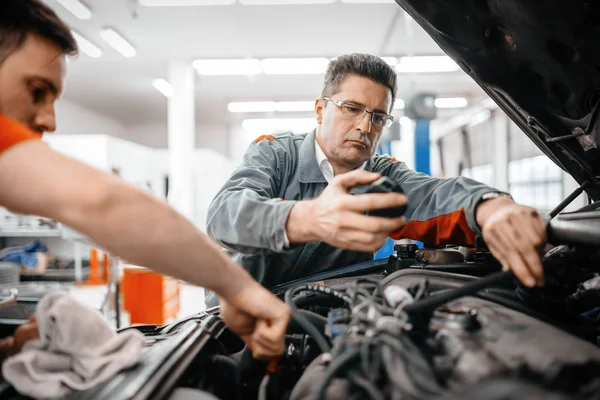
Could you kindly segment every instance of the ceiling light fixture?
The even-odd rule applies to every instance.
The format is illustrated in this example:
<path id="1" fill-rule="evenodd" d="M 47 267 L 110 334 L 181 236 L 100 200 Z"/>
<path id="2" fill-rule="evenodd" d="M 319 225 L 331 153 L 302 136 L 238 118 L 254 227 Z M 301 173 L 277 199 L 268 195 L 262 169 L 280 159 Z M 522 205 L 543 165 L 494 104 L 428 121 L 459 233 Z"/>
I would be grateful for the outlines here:
<path id="1" fill-rule="evenodd" d="M 239 113 L 264 112 L 271 112 L 275 111 L 275 102 L 271 101 L 266 101 L 262 102 L 232 102 L 228 104 L 228 112 Z"/>
<path id="2" fill-rule="evenodd" d="M 284 102 L 277 102 L 275 106 L 276 111 L 283 112 L 308 112 L 314 110 L 315 102 L 313 101 L 286 101 Z"/>
<path id="3" fill-rule="evenodd" d="M 466 98 L 462 97 L 456 97 L 454 98 L 436 98 L 434 103 L 436 108 L 459 108 L 466 107 L 468 103 Z"/>
<path id="4" fill-rule="evenodd" d="M 326 58 L 268 58 L 261 61 L 262 69 L 265 74 L 273 75 L 294 74 L 324 74 L 330 61 Z"/>
<path id="5" fill-rule="evenodd" d="M 280 102 L 268 101 L 259 101 L 255 102 L 232 102 L 228 104 L 228 111 L 235 113 L 271 112 L 312 112 L 314 109 L 314 101 L 284 101 Z"/>
<path id="6" fill-rule="evenodd" d="M 101 49 L 89 41 L 81 35 L 74 31 L 71 32 L 75 39 L 80 50 L 85 54 L 93 58 L 97 58 L 101 57 L 102 53 Z"/>
<path id="7" fill-rule="evenodd" d="M 398 73 L 422 73 L 445 72 L 449 72 L 458 71 L 460 68 L 449 56 L 414 56 L 412 57 L 401 57 L 399 63 L 396 67 Z"/>
<path id="8" fill-rule="evenodd" d="M 91 19 L 92 15 L 91 9 L 79 0 L 56 0 L 60 5 L 73 14 L 77 18 L 82 20 L 86 20 Z"/>
<path id="9" fill-rule="evenodd" d="M 174 93 L 172 85 L 166 80 L 162 78 L 157 78 L 152 81 L 153 86 L 161 93 L 167 98 L 172 97 Z"/>
<path id="10" fill-rule="evenodd" d="M 175 6 L 173 7 L 182 6 L 211 6 L 230 5 L 235 4 L 235 0 L 139 0 L 139 4 L 143 6 L 150 7 L 168 7 Z"/>
<path id="11" fill-rule="evenodd" d="M 105 28 L 101 30 L 100 35 L 108 44 L 125 57 L 130 58 L 136 56 L 136 50 L 131 43 L 130 43 L 122 36 L 113 29 L 111 28 Z"/>
<path id="12" fill-rule="evenodd" d="M 399 60 L 395 57 L 381 57 L 387 64 L 393 67 L 397 65 L 398 61 Z"/>
<path id="13" fill-rule="evenodd" d="M 193 62 L 193 66 L 200 75 L 255 75 L 260 74 L 262 70 L 260 61 L 256 59 L 212 59 L 206 60 L 196 60 Z"/>

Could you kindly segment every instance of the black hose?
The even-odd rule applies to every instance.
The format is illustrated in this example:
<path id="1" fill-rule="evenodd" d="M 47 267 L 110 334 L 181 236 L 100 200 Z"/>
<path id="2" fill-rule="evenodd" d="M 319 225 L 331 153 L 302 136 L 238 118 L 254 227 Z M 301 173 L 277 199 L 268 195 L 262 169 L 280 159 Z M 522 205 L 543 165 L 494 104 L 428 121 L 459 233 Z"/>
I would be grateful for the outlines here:
<path id="1" fill-rule="evenodd" d="M 316 313 L 306 310 L 297 308 L 297 312 L 303 316 L 314 326 L 320 331 L 324 332 L 328 323 L 328 319 Z M 288 327 L 288 332 L 297 332 L 298 328 L 305 329 L 301 326 L 293 319 Z"/>
<path id="2" fill-rule="evenodd" d="M 338 298 L 350 305 L 352 305 L 350 297 L 346 294 L 342 292 L 338 291 L 326 286 L 307 284 L 309 285 L 302 285 L 292 288 L 286 292 L 286 299 L 288 293 L 291 292 L 292 296 L 300 292 L 305 291 L 309 291 L 327 294 Z"/>
<path id="3" fill-rule="evenodd" d="M 348 375 L 349 380 L 355 385 L 362 389 L 368 396 L 372 400 L 385 400 L 385 398 L 374 385 L 372 382 L 365 378 L 354 372 L 350 372 Z"/>
<path id="4" fill-rule="evenodd" d="M 235 361 L 231 358 L 227 356 L 221 355 L 216 355 L 212 357 L 212 362 L 218 364 L 222 364 L 220 365 L 226 366 L 233 372 L 237 379 L 239 375 L 239 370 L 238 366 Z"/>
<path id="5" fill-rule="evenodd" d="M 467 282 L 473 281 L 480 278 L 471 275 L 467 275 L 448 272 L 440 272 L 432 270 L 420 269 L 413 269 L 409 268 L 396 271 L 384 278 L 381 283 L 384 288 L 391 284 L 399 278 L 413 277 L 423 278 L 442 279 L 446 281 L 454 282 L 457 286 Z"/>
<path id="6" fill-rule="evenodd" d="M 304 285 L 288 290 L 285 295 L 285 302 L 290 306 L 292 319 L 310 335 L 320 349 L 322 353 L 326 353 L 330 351 L 330 346 L 323 334 L 303 315 L 299 311 L 294 302 L 293 295 L 302 290 L 308 290 Z"/>
<path id="7" fill-rule="evenodd" d="M 465 296 L 470 295 L 506 280 L 515 277 L 511 271 L 501 271 L 471 282 L 459 288 L 442 292 L 425 298 L 408 305 L 404 309 L 405 312 L 410 315 L 432 312 L 436 308 L 448 302 Z"/>
<path id="8" fill-rule="evenodd" d="M 323 380 L 319 386 L 317 391 L 316 400 L 324 400 L 325 393 L 327 388 L 334 378 L 334 377 L 351 363 L 357 361 L 360 356 L 360 350 L 357 348 L 352 348 L 343 353 L 332 361 L 323 378 Z"/>
<path id="9" fill-rule="evenodd" d="M 375 286 L 375 290 L 374 294 L 378 291 L 382 298 L 385 306 L 391 307 L 391 305 L 388 300 L 384 293 L 384 290 L 380 280 L 372 278 L 365 277 L 363 278 L 359 278 L 355 283 L 356 286 L 361 283 L 367 283 L 372 284 Z"/>

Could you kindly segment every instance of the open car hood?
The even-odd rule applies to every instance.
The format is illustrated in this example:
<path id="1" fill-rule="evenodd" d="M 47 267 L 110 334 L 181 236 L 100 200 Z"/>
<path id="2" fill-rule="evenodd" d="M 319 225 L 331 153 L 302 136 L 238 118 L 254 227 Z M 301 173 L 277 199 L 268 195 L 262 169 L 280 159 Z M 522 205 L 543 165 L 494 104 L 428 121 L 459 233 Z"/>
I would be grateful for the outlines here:
<path id="1" fill-rule="evenodd" d="M 599 120 L 600 104 L 600 3 L 592 0 L 549 1 L 529 0 L 396 0 L 451 58 L 459 64 L 509 116 L 540 149 L 558 165 L 574 177 L 593 200 L 600 200 L 600 186 L 597 179 L 600 175 L 600 124 Z"/>

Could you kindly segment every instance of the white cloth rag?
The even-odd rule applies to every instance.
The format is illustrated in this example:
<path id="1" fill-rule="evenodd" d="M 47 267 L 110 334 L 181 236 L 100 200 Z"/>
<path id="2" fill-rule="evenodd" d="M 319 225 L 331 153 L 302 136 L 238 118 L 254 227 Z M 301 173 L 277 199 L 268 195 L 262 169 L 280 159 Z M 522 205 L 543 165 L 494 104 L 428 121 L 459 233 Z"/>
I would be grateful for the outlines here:
<path id="1" fill-rule="evenodd" d="M 121 333 L 115 332 L 107 323 L 98 311 L 77 301 L 66 292 L 54 292 L 43 297 L 37 305 L 36 316 L 40 338 L 26 343 L 21 352 L 5 361 L 2 367 L 3 376 L 20 393 L 38 399 L 46 399 L 62 397 L 73 391 L 86 390 L 114 376 L 121 370 L 135 365 L 140 359 L 145 342 L 143 334 L 136 330 L 128 330 Z"/>

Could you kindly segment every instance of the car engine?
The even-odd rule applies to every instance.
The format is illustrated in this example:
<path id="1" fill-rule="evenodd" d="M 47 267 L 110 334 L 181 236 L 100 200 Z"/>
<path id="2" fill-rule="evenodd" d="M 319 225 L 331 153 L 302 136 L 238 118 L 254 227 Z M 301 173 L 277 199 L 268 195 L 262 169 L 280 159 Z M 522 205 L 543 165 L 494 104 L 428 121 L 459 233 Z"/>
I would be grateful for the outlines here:
<path id="1" fill-rule="evenodd" d="M 287 352 L 275 365 L 252 359 L 248 350 L 238 343 L 236 352 L 221 352 L 218 363 L 233 379 L 223 379 L 215 372 L 194 387 L 209 391 L 219 398 L 318 400 L 351 399 L 517 399 L 528 398 L 561 399 L 600 399 L 600 350 L 597 343 L 600 337 L 600 255 L 596 247 L 559 245 L 548 249 L 543 257 L 547 282 L 544 288 L 529 289 L 521 286 L 511 273 L 503 271 L 489 259 L 454 264 L 430 265 L 410 259 L 391 258 L 379 273 L 294 284 L 285 291 L 284 298 L 294 312 L 287 336 Z M 486 272 L 480 276 L 446 271 L 475 270 L 479 267 Z M 406 248 L 401 246 L 397 252 L 406 257 Z M 433 259 L 448 257 L 437 254 Z M 220 344 L 224 350 L 231 345 Z"/>
<path id="2" fill-rule="evenodd" d="M 254 359 L 242 341 L 229 331 L 219 316 L 218 307 L 163 326 L 148 325 L 128 327 L 142 332 L 147 337 L 147 347 L 139 364 L 91 390 L 74 393 L 69 399 L 127 400 L 190 399 L 326 400 L 345 399 L 440 400 L 475 399 L 507 400 L 512 399 L 600 399 L 600 215 L 593 211 L 584 218 L 557 217 L 549 236 L 553 242 L 542 253 L 546 284 L 543 288 L 525 288 L 508 272 L 504 272 L 485 248 L 467 251 L 459 248 L 419 249 L 411 245 L 399 245 L 391 257 L 310 277 L 271 289 L 291 306 L 293 316 L 286 335 L 286 351 L 276 363 Z M 0 398 L 22 399 L 9 385 L 0 385 Z"/>

